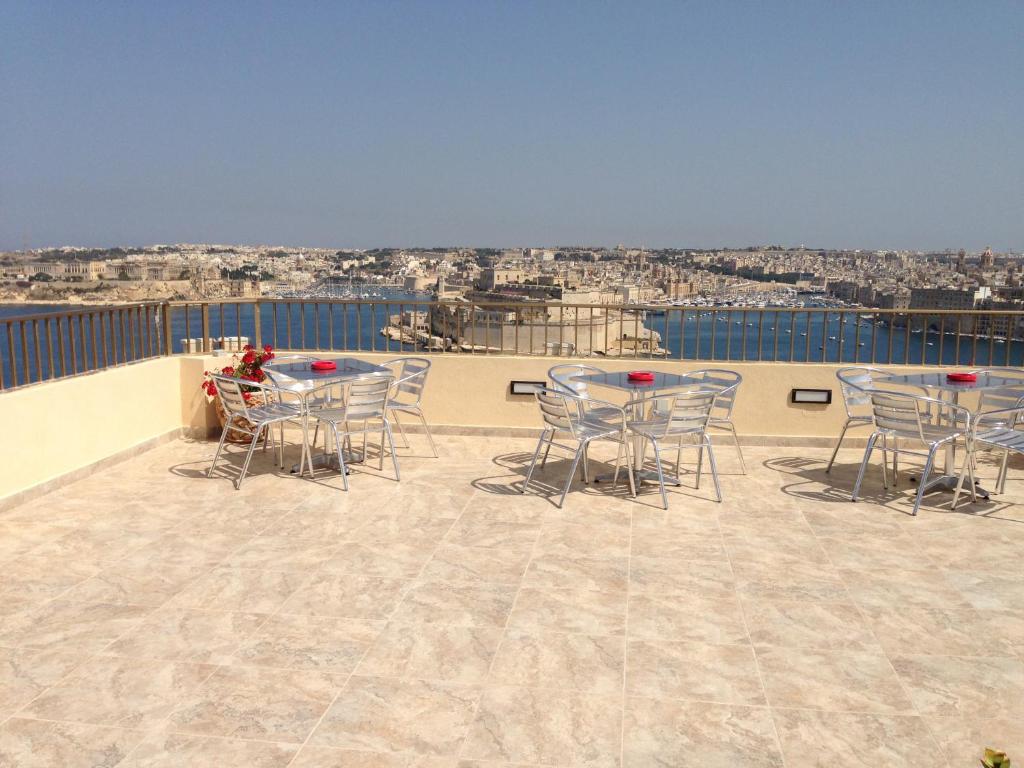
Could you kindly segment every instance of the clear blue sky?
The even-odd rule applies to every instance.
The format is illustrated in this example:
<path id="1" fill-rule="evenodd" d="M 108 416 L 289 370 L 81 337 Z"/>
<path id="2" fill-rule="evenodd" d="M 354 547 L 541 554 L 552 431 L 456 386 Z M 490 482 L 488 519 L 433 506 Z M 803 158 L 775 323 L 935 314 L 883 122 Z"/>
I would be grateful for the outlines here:
<path id="1" fill-rule="evenodd" d="M 701 246 L 773 243 L 852 247 L 984 247 L 1024 249 L 1024 2 L 613 2 L 278 2 L 0 2 L 0 248 L 193 242 L 235 242 L 327 246 L 614 244 Z"/>

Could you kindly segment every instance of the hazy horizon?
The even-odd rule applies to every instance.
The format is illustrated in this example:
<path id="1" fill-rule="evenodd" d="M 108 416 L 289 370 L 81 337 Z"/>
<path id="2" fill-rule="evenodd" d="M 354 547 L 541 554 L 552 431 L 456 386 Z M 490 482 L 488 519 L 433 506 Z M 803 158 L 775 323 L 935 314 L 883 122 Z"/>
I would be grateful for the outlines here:
<path id="1" fill-rule="evenodd" d="M 335 248 L 422 247 L 454 242 L 490 248 L 579 242 L 658 247 L 747 247 L 759 243 L 833 248 L 1024 251 L 1024 46 L 1024 4 L 1016 2 L 794 3 L 492 3 L 488 2 L 273 4 L 0 2 L 0 250 L 67 246 L 110 247 L 147 243 L 274 244 Z"/>

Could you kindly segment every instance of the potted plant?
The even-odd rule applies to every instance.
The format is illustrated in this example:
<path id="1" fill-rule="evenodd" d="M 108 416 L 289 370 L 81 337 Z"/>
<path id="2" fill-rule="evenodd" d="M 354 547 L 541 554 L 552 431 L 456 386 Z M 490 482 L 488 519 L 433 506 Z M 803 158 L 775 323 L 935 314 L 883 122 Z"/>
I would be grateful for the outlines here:
<path id="1" fill-rule="evenodd" d="M 986 748 L 981 763 L 984 768 L 1011 768 L 1011 761 L 1005 752 L 994 750 L 990 748 Z"/>
<path id="2" fill-rule="evenodd" d="M 207 396 L 212 400 L 222 429 L 226 426 L 227 413 L 222 404 L 212 377 L 216 375 L 227 376 L 245 381 L 261 383 L 267 378 L 262 368 L 263 364 L 274 358 L 272 345 L 266 345 L 259 351 L 252 345 L 247 345 L 243 348 L 241 356 L 237 354 L 232 357 L 232 363 L 217 370 L 205 371 L 201 387 Z M 248 404 L 261 404 L 265 401 L 263 394 L 256 387 L 246 388 L 243 384 L 243 396 Z M 251 440 L 251 435 L 232 429 L 227 436 L 227 441 L 247 443 Z"/>

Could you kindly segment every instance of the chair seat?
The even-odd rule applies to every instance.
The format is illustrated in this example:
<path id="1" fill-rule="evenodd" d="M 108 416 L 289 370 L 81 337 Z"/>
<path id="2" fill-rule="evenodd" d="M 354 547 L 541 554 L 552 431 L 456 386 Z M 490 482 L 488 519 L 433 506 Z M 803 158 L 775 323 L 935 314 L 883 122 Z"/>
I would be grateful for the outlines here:
<path id="1" fill-rule="evenodd" d="M 980 432 L 976 436 L 976 440 L 986 444 L 1003 448 L 1018 452 L 1024 452 L 1024 432 L 1018 430 L 1002 427 L 999 427 Z"/>
<path id="2" fill-rule="evenodd" d="M 289 404 L 276 402 L 254 407 L 248 408 L 248 416 L 251 421 L 259 423 L 266 423 L 287 420 L 301 417 L 301 410 L 296 406 Z"/>
<path id="3" fill-rule="evenodd" d="M 687 427 L 674 427 L 666 429 L 666 419 L 652 419 L 654 420 L 632 421 L 628 422 L 627 426 L 629 430 L 644 437 L 659 439 L 671 437 L 702 434 L 703 430 L 701 426 Z"/>
<path id="4" fill-rule="evenodd" d="M 920 441 L 929 444 L 954 439 L 965 434 L 963 429 L 940 425 L 922 425 L 920 433 L 911 429 L 880 429 L 879 433 L 896 438 Z"/>

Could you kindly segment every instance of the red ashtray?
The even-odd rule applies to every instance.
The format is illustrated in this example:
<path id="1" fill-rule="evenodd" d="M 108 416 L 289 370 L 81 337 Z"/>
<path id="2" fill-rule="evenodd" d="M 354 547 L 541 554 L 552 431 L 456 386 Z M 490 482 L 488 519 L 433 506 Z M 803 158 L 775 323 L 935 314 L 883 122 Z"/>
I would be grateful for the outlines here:
<path id="1" fill-rule="evenodd" d="M 977 379 L 977 375 L 973 373 L 948 373 L 946 377 L 948 381 L 955 382 L 975 382 Z"/>
<path id="2" fill-rule="evenodd" d="M 310 366 L 313 371 L 329 371 L 336 370 L 337 367 L 335 362 L 328 360 L 323 360 L 319 361 L 314 361 Z"/>
<path id="3" fill-rule="evenodd" d="M 628 380 L 635 382 L 654 382 L 654 373 L 647 371 L 632 371 L 627 374 Z"/>

